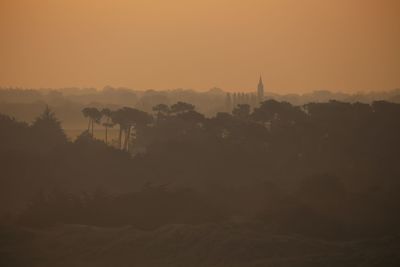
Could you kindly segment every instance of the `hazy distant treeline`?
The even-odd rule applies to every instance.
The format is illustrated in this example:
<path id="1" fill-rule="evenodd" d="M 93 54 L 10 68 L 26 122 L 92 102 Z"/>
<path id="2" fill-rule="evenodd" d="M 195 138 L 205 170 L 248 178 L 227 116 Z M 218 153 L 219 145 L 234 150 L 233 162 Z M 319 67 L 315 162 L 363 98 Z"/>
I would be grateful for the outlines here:
<path id="1" fill-rule="evenodd" d="M 155 227 L 171 223 L 197 223 L 245 220 L 261 222 L 279 231 L 323 237 L 337 238 L 398 233 L 400 176 L 398 149 L 400 145 L 400 104 L 378 101 L 368 104 L 332 101 L 328 103 L 310 103 L 303 106 L 294 106 L 289 103 L 269 100 L 253 111 L 246 105 L 239 105 L 230 113 L 221 112 L 210 118 L 196 111 L 193 105 L 181 102 L 170 106 L 158 105 L 154 115 L 132 108 L 113 109 L 120 117 L 115 122 L 127 135 L 130 146 L 115 147 L 93 137 L 89 131 L 83 132 L 74 142 L 68 141 L 54 113 L 47 108 L 32 124 L 17 121 L 5 115 L 0 115 L 1 208 L 4 222 L 33 226 L 45 226 L 66 223 L 108 226 L 131 225 L 144 228 Z"/>
<path id="2" fill-rule="evenodd" d="M 126 88 L 114 88 L 108 86 L 99 91 L 93 88 L 33 89 L 9 88 L 0 88 L 0 112 L 11 115 L 18 119 L 30 122 L 32 122 L 37 114 L 47 105 L 51 106 L 59 118 L 63 123 L 63 127 L 67 129 L 84 129 L 85 122 L 80 115 L 80 110 L 87 106 L 92 106 L 100 108 L 107 108 L 114 109 L 126 106 L 134 107 L 148 112 L 152 112 L 152 107 L 161 103 L 170 105 L 179 101 L 191 103 L 195 105 L 198 111 L 209 117 L 221 111 L 231 111 L 226 109 L 226 94 L 223 90 L 216 88 L 211 89 L 205 92 L 199 92 L 187 89 L 178 89 L 162 91 L 149 90 L 145 91 L 133 90 Z M 347 102 L 356 102 L 371 103 L 377 100 L 383 100 L 398 103 L 400 103 L 400 89 L 396 89 L 388 92 L 375 92 L 355 94 L 337 93 L 326 91 L 317 91 L 312 93 L 302 94 L 289 94 L 285 95 L 273 94 L 267 90 L 266 95 L 267 99 L 274 99 L 278 101 L 285 101 L 295 105 L 301 105 L 311 102 L 327 102 L 331 100 L 335 100 Z"/>

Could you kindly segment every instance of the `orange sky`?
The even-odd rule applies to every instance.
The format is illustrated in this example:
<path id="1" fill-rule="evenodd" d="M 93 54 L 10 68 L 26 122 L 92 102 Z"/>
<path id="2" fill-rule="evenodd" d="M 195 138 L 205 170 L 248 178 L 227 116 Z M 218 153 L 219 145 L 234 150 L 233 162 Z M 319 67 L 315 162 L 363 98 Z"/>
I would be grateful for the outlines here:
<path id="1" fill-rule="evenodd" d="M 278 93 L 301 92 L 323 89 L 339 91 L 355 91 L 386 90 L 400 87 L 400 0 L 192 0 L 0 0 L 0 86 L 41 87 L 61 87 L 70 86 L 102 88 L 106 85 L 131 87 L 137 89 L 151 89 L 186 88 L 205 90 L 215 86 L 228 90 L 254 90 L 260 73 L 262 73 L 266 88 Z"/>

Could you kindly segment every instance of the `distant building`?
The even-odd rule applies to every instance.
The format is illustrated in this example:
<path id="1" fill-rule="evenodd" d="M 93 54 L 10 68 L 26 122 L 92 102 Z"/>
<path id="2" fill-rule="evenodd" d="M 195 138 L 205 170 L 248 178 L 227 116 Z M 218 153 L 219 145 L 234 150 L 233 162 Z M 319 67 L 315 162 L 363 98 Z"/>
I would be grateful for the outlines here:
<path id="1" fill-rule="evenodd" d="M 264 87 L 261 75 L 259 81 L 258 85 L 257 92 L 258 101 L 259 103 L 263 101 L 264 99 Z"/>
<path id="2" fill-rule="evenodd" d="M 231 112 L 237 105 L 242 104 L 249 104 L 252 109 L 259 106 L 261 104 L 260 103 L 264 101 L 264 87 L 261 75 L 259 81 L 257 88 L 257 91 L 254 93 L 246 93 L 242 92 L 234 93 L 227 93 L 226 98 L 226 110 L 227 112 Z"/>

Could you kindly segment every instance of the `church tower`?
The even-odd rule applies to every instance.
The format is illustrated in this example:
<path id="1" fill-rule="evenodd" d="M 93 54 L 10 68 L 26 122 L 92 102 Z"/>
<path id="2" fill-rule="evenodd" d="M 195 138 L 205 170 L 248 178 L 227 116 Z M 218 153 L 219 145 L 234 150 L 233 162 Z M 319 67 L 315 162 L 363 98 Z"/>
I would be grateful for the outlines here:
<path id="1" fill-rule="evenodd" d="M 264 101 L 264 87 L 261 75 L 260 77 L 257 90 L 257 98 L 259 99 L 257 99 L 259 103 L 263 101 Z"/>

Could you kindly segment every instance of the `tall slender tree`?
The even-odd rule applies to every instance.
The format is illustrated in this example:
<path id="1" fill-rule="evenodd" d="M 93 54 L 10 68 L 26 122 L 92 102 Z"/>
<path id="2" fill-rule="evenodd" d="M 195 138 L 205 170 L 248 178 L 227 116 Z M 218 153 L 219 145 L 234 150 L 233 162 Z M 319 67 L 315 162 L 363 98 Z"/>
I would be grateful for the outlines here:
<path id="1" fill-rule="evenodd" d="M 130 138 L 133 130 L 137 133 L 146 125 L 152 121 L 152 117 L 147 113 L 133 108 L 128 107 L 124 107 L 112 113 L 112 121 L 120 126 L 119 137 L 119 147 L 123 150 L 129 150 Z M 122 143 L 122 136 L 124 133 L 124 140 Z"/>
<path id="2" fill-rule="evenodd" d="M 169 114 L 170 110 L 170 108 L 165 104 L 158 104 L 151 109 L 156 113 L 157 123 L 160 122 L 161 119 Z"/>
<path id="3" fill-rule="evenodd" d="M 122 149 L 122 135 L 124 131 L 127 126 L 126 117 L 125 119 L 124 111 L 121 109 L 119 109 L 111 113 L 111 119 L 114 124 L 118 124 L 119 126 L 118 144 L 118 148 L 121 149 Z"/>
<path id="4" fill-rule="evenodd" d="M 112 113 L 111 109 L 105 108 L 101 110 L 102 117 L 104 120 L 105 121 L 101 124 L 105 127 L 105 143 L 108 144 L 108 128 L 110 128 L 114 126 L 114 124 L 111 119 Z"/>
<path id="5" fill-rule="evenodd" d="M 94 126 L 95 122 L 96 124 L 100 123 L 100 122 L 102 115 L 100 111 L 96 108 L 92 107 L 87 107 L 82 110 L 83 115 L 89 119 L 88 126 L 88 131 L 90 131 L 90 126 L 91 128 L 91 132 L 92 138 L 94 135 Z"/>
<path id="6" fill-rule="evenodd" d="M 87 108 L 82 109 L 83 116 L 86 118 L 88 118 L 88 126 L 87 130 L 89 133 L 90 129 L 91 123 L 91 118 L 90 113 L 91 115 L 91 108 L 89 107 L 85 107 Z"/>

